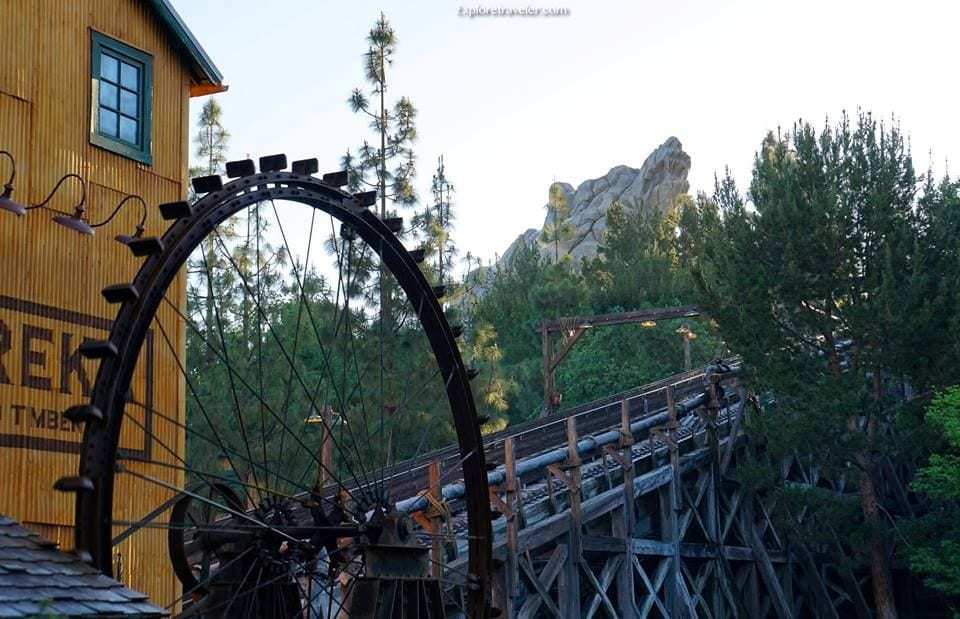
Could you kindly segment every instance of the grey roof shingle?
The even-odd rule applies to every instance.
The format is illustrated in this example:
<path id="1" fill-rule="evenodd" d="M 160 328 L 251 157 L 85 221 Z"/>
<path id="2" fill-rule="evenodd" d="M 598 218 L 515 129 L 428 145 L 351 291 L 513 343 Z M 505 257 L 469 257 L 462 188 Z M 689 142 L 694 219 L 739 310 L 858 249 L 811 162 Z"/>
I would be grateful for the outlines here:
<path id="1" fill-rule="evenodd" d="M 168 614 L 162 609 L 149 603 L 146 595 L 126 588 L 120 583 L 103 575 L 75 555 L 55 550 L 51 544 L 8 517 L 0 515 L 0 618 L 35 616 L 39 613 L 54 613 L 73 617 L 124 616 L 142 618 L 164 617 Z"/>

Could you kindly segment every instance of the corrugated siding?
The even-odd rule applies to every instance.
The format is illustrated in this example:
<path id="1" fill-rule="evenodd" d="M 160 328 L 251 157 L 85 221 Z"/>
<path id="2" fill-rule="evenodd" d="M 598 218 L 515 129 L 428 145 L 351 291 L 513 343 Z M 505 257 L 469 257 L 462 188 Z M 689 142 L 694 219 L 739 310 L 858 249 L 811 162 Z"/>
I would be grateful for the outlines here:
<path id="1" fill-rule="evenodd" d="M 0 0 L 0 148 L 13 152 L 19 165 L 14 198 L 25 203 L 40 202 L 61 175 L 72 171 L 88 179 L 88 214 L 94 222 L 105 217 L 122 196 L 136 192 L 151 206 L 183 197 L 186 167 L 189 77 L 146 4 L 129 0 Z M 85 337 L 104 339 L 106 323 L 116 313 L 98 294 L 104 286 L 130 280 L 141 263 L 112 238 L 115 234 L 131 233 L 140 214 L 135 204 L 94 237 L 84 237 L 52 223 L 49 212 L 34 211 L 21 219 L 0 211 L 0 513 L 7 513 L 68 548 L 72 545 L 73 497 L 52 491 L 53 481 L 77 470 L 77 447 L 81 434 L 58 416 L 66 407 L 84 400 L 82 379 L 93 382 L 97 363 L 82 360 L 84 375 L 70 368 L 70 355 Z M 90 46 L 91 28 L 153 55 L 153 166 L 145 166 L 89 144 L 91 107 Z M 168 604 L 178 589 L 168 563 L 164 531 L 152 529 L 136 535 L 120 547 L 124 584 L 148 593 L 157 603 Z M 183 420 L 183 380 L 159 332 L 154 337 L 154 370 L 151 382 L 155 409 Z M 126 477 L 118 479 L 117 496 L 124 497 L 116 518 L 136 521 L 171 496 L 169 492 Z M 182 454 L 184 437 L 177 426 L 153 419 L 157 439 Z M 141 463 L 138 470 L 178 485 L 183 476 L 168 468 Z M 184 328 L 169 309 L 160 316 L 169 333 L 183 346 Z M 144 434 L 128 422 L 120 442 L 135 450 L 143 445 Z M 78 193 L 72 184 L 65 187 L 50 206 L 63 210 L 71 208 Z M 159 234 L 165 226 L 155 208 L 150 209 L 147 234 Z M 146 391 L 146 375 L 141 367 L 135 378 L 134 393 L 138 400 Z M 173 457 L 155 443 L 151 456 L 157 461 L 174 462 Z M 171 300 L 182 305 L 184 301 L 179 284 L 171 293 Z M 7 174 L 6 163 L 0 160 L 0 174 Z"/>

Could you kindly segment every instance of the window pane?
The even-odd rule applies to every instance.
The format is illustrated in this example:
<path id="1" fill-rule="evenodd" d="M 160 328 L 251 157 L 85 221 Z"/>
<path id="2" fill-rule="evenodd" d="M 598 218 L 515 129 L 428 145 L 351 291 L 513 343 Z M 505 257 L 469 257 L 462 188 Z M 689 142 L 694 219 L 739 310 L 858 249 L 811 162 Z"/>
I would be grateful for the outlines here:
<path id="1" fill-rule="evenodd" d="M 124 114 L 133 117 L 138 117 L 138 102 L 136 93 L 121 88 L 120 95 L 120 111 Z"/>
<path id="2" fill-rule="evenodd" d="M 126 63 L 121 63 L 121 77 L 120 82 L 122 86 L 131 90 L 136 91 L 139 89 L 139 71 L 137 67 Z"/>
<path id="3" fill-rule="evenodd" d="M 118 105 L 117 98 L 118 95 L 116 86 L 104 81 L 100 81 L 99 86 L 99 100 L 101 105 L 113 109 L 117 109 Z"/>
<path id="4" fill-rule="evenodd" d="M 118 78 L 119 64 L 118 60 L 106 54 L 101 54 L 100 61 L 100 74 L 102 78 L 115 82 L 119 82 Z"/>
<path id="5" fill-rule="evenodd" d="M 99 133 L 109 136 L 116 137 L 118 133 L 117 124 L 117 114 L 107 109 L 101 108 L 99 111 Z"/>
<path id="6" fill-rule="evenodd" d="M 138 142 L 137 127 L 137 122 L 124 116 L 120 116 L 120 133 L 119 137 L 127 142 L 136 143 Z"/>

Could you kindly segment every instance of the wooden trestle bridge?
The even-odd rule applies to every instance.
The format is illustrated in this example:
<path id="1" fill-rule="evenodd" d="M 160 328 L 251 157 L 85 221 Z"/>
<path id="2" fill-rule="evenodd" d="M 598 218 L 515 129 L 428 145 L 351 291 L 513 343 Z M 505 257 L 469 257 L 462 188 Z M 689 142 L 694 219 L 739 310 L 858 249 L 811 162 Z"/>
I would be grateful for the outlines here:
<path id="1" fill-rule="evenodd" d="M 861 579 L 826 562 L 824 554 L 790 542 L 770 518 L 771 505 L 739 484 L 732 472 L 750 447 L 743 431 L 745 418 L 763 410 L 738 379 L 736 359 L 704 369 L 691 371 L 487 437 L 486 446 L 494 523 L 492 603 L 494 615 L 506 617 L 870 617 Z M 451 532 L 458 536 L 459 551 L 466 549 L 459 484 L 438 485 L 446 466 L 456 466 L 456 453 L 439 451 L 397 468 L 393 484 L 414 496 L 405 505 L 427 532 Z M 783 463 L 784 474 L 797 484 L 834 486 L 814 469 L 789 460 Z M 462 580 L 465 558 L 447 564 L 444 580 Z M 424 540 L 439 547 L 444 537 L 434 535 Z"/>

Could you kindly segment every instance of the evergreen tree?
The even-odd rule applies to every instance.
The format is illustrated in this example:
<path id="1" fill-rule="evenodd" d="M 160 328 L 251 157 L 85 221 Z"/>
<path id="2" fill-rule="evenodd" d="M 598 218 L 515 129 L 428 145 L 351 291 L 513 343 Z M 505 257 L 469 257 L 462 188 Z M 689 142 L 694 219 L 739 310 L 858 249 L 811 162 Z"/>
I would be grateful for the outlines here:
<path id="1" fill-rule="evenodd" d="M 431 183 L 432 204 L 426 207 L 414 226 L 423 229 L 425 240 L 424 245 L 431 255 L 436 255 L 435 277 L 438 282 L 447 282 L 452 274 L 453 263 L 457 249 L 452 237 L 452 224 L 455 219 L 452 209 L 452 195 L 455 187 L 448 181 L 442 154 L 438 159 L 438 164 Z"/>
<path id="2" fill-rule="evenodd" d="M 369 187 L 377 190 L 380 204 L 380 217 L 388 217 L 388 203 L 407 207 L 415 204 L 417 198 L 412 183 L 416 170 L 412 145 L 417 136 L 415 125 L 416 110 L 408 97 L 402 97 L 391 106 L 387 104 L 388 70 L 392 65 L 397 42 L 396 34 L 383 13 L 367 36 L 369 48 L 364 57 L 366 78 L 370 90 L 367 94 L 359 88 L 354 89 L 348 101 L 351 110 L 369 118 L 376 142 L 373 146 L 365 139 L 356 156 L 347 151 L 341 161 L 349 174 L 350 187 L 354 190 Z"/>
<path id="3" fill-rule="evenodd" d="M 195 153 L 199 163 L 189 169 L 192 176 L 220 174 L 227 159 L 227 151 L 229 144 L 230 135 L 222 123 L 222 109 L 219 103 L 215 98 L 211 97 L 203 105 L 199 119 L 199 129 L 194 137 Z"/>
<path id="4" fill-rule="evenodd" d="M 548 217 L 542 230 L 540 240 L 545 243 L 552 243 L 554 247 L 554 262 L 560 262 L 560 244 L 571 239 L 575 230 L 569 220 L 571 210 L 562 184 L 554 182 L 550 187 L 547 207 Z"/>
<path id="5" fill-rule="evenodd" d="M 929 509 L 916 521 L 908 523 L 907 529 L 911 542 L 905 552 L 912 569 L 923 577 L 925 584 L 953 598 L 960 599 L 960 511 L 956 508 L 960 500 L 960 387 L 954 386 L 939 394 L 933 400 L 926 414 L 926 422 L 940 434 L 941 444 L 925 465 L 919 469 L 912 489 L 925 494 L 930 502 Z M 956 604 L 952 610 L 957 613 Z"/>
<path id="6" fill-rule="evenodd" d="M 365 140 L 355 156 L 348 150 L 342 159 L 342 165 L 349 173 L 349 187 L 355 191 L 364 188 L 377 189 L 379 202 L 379 215 L 383 219 L 397 214 L 387 207 L 389 203 L 397 207 L 410 207 L 416 203 L 417 197 L 412 182 L 416 174 L 415 157 L 412 146 L 417 136 L 415 122 L 417 111 L 408 97 L 401 97 L 391 106 L 387 103 L 388 69 L 392 65 L 397 43 L 396 33 L 382 12 L 380 17 L 367 35 L 368 49 L 364 56 L 365 76 L 370 92 L 355 87 L 348 101 L 351 111 L 368 117 L 375 136 L 375 144 Z M 386 376 L 392 376 L 396 361 L 394 344 L 395 334 L 402 319 L 397 313 L 404 309 L 399 301 L 394 302 L 393 298 L 397 293 L 397 287 L 380 261 L 375 284 L 380 323 L 383 371 Z M 387 406 L 394 406 L 395 392 L 399 386 L 386 381 Z M 387 454 L 395 454 L 394 429 L 392 425 L 387 439 Z M 354 263 L 357 270 L 363 267 L 363 263 Z M 360 275 L 357 280 L 368 279 L 367 275 Z"/>
<path id="7" fill-rule="evenodd" d="M 798 122 L 787 137 L 768 134 L 755 158 L 748 205 L 729 176 L 718 182 L 712 199 L 682 214 L 679 240 L 684 262 L 692 266 L 705 305 L 732 349 L 743 355 L 753 387 L 775 393 L 775 421 L 755 429 L 769 456 L 768 479 L 773 479 L 783 456 L 796 455 L 804 462 L 817 462 L 824 476 L 844 475 L 858 486 L 861 526 L 848 537 L 847 549 L 858 553 L 869 566 L 877 615 L 886 618 L 896 616 L 888 562 L 889 522 L 883 517 L 875 484 L 882 459 L 897 452 L 891 433 L 900 407 L 901 381 L 923 390 L 936 373 L 937 360 L 924 352 L 944 350 L 941 318 L 929 310 L 930 299 L 944 299 L 944 280 L 929 257 L 941 251 L 921 243 L 926 233 L 914 198 L 916 182 L 911 157 L 897 122 L 885 127 L 863 112 L 852 122 L 846 117 L 817 133 L 809 124 Z M 840 507 L 842 497 L 813 514 L 824 531 L 832 507 Z M 788 497 L 792 488 L 781 483 L 772 489 Z"/>
<path id="8" fill-rule="evenodd" d="M 236 280 L 231 270 L 225 268 L 225 262 L 214 242 L 207 242 L 188 263 L 188 273 L 193 277 L 188 286 L 188 309 L 192 312 L 200 312 L 205 329 L 212 329 L 215 322 L 214 305 L 218 288 L 224 290 L 236 285 Z M 230 135 L 224 126 L 222 120 L 223 114 L 221 106 L 215 98 L 211 97 L 203 105 L 198 121 L 198 130 L 194 137 L 196 163 L 188 169 L 190 177 L 221 174 L 227 159 Z M 229 224 L 220 228 L 220 235 L 229 239 L 234 237 L 234 226 Z M 215 353 L 209 346 L 205 357 L 208 362 L 212 362 Z"/>

